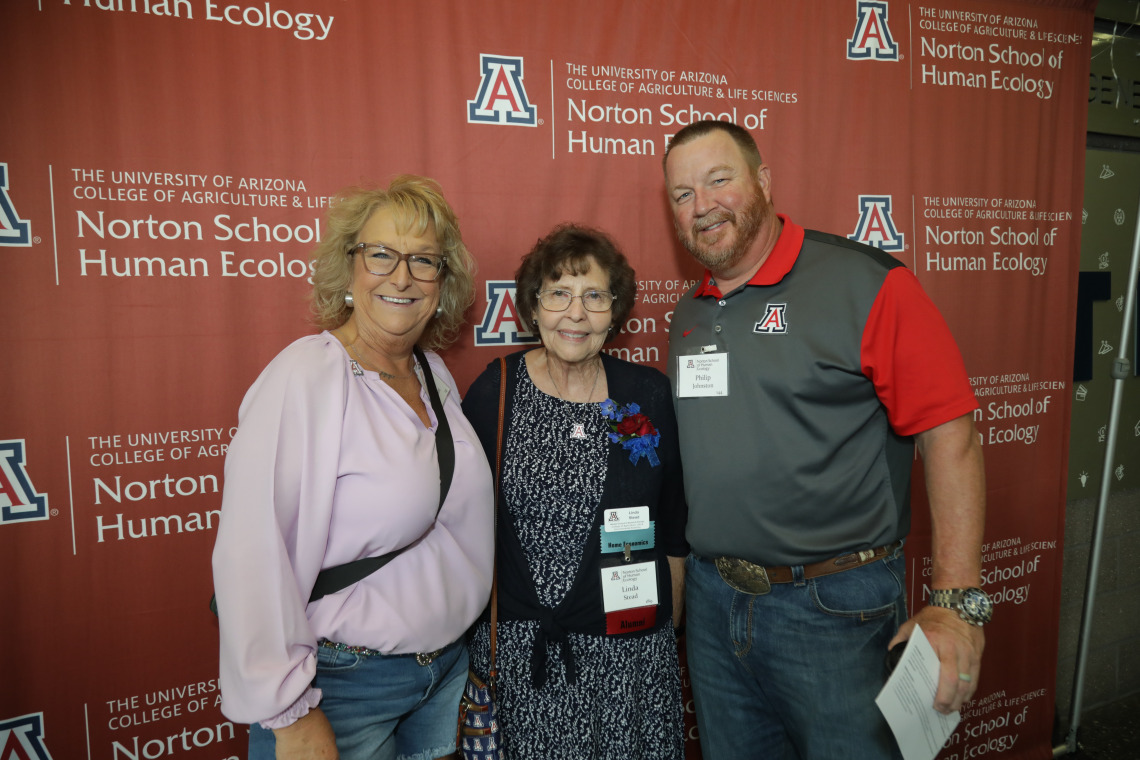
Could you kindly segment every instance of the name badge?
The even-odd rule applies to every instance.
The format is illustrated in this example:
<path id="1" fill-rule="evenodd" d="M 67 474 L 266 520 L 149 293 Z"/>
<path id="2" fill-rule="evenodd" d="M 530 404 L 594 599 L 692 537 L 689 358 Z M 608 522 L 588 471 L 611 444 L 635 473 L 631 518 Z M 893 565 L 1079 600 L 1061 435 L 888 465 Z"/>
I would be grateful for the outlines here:
<path id="1" fill-rule="evenodd" d="M 650 628 L 656 623 L 657 597 L 657 574 L 655 561 L 601 568 L 604 610 L 606 614 L 607 634 L 621 634 Z"/>
<path id="2" fill-rule="evenodd" d="M 607 509 L 602 523 L 604 529 L 613 532 L 632 530 L 642 530 L 650 526 L 650 514 L 648 506 L 640 506 L 638 507 L 616 508 Z"/>
<path id="3" fill-rule="evenodd" d="M 687 355 L 677 356 L 677 397 L 714 397 L 727 396 L 729 391 L 728 382 L 728 353 L 712 353 L 714 354 Z"/>

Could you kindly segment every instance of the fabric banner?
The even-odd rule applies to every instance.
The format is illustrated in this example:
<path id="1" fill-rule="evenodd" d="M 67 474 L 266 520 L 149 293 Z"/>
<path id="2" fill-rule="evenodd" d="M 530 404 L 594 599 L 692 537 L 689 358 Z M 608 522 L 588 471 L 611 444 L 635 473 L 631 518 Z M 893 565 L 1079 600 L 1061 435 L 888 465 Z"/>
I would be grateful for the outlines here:
<path id="1" fill-rule="evenodd" d="M 638 271 L 638 304 L 607 351 L 663 369 L 673 304 L 701 272 L 675 240 L 660 163 L 669 137 L 694 119 L 730 119 L 751 130 L 772 170 L 775 207 L 798 223 L 878 246 L 910 266 L 945 315 L 963 351 L 981 406 L 976 422 L 986 457 L 989 506 L 983 580 L 996 602 L 979 691 L 941 757 L 1047 757 L 1053 713 L 1058 611 L 1092 2 L 833 0 L 799 3 L 581 0 L 575 3 L 323 0 L 12 0 L 6 4 L 0 64 L 9 74 L 0 130 L 0 275 L 7 287 L 0 338 L 8 369 L 0 406 L 0 562 L 5 623 L 0 630 L 0 758 L 242 758 L 247 731 L 219 713 L 216 622 L 206 608 L 225 454 L 243 392 L 277 351 L 308 331 L 309 255 L 323 232 L 330 196 L 349 185 L 415 172 L 440 181 L 480 267 L 470 326 L 444 355 L 462 390 L 497 356 L 536 339 L 516 317 L 512 277 L 520 257 L 557 222 L 578 221 L 611 232 Z M 924 605 L 931 563 L 922 477 L 915 484 L 915 527 L 907 548 L 910 605 Z"/>

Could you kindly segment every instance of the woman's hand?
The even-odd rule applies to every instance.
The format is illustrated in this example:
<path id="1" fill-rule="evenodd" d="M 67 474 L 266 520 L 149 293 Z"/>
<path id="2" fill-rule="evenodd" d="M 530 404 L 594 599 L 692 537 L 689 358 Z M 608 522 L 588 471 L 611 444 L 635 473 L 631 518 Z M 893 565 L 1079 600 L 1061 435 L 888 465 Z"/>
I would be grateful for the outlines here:
<path id="1" fill-rule="evenodd" d="M 340 760 L 335 743 L 335 735 L 327 718 L 319 708 L 315 708 L 290 726 L 274 730 L 276 742 L 276 760 Z"/>

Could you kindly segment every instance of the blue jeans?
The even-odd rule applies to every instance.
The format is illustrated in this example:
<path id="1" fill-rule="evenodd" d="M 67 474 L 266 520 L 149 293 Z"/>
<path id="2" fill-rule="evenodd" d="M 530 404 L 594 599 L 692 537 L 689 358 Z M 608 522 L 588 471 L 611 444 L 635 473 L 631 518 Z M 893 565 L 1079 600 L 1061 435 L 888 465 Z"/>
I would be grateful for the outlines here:
<path id="1" fill-rule="evenodd" d="M 761 759 L 766 760 L 840 758 L 847 760 L 902 757 L 874 700 L 884 682 L 886 646 L 906 616 L 902 548 L 886 558 L 851 570 L 803 581 L 801 568 L 792 568 L 798 582 L 773 584 L 770 594 L 754 595 L 736 591 L 722 580 L 713 562 L 690 554 L 686 562 L 687 653 L 702 755 L 711 760 Z"/>
<path id="2" fill-rule="evenodd" d="M 468 654 L 462 638 L 449 646 L 428 665 L 418 665 L 415 655 L 359 655 L 322 647 L 317 648 L 317 671 L 313 684 L 324 691 L 320 706 L 334 730 L 340 760 L 429 760 L 450 755 L 456 751 L 458 709 L 468 670 Z M 274 760 L 275 740 L 272 732 L 255 724 L 251 726 L 249 760 Z"/>

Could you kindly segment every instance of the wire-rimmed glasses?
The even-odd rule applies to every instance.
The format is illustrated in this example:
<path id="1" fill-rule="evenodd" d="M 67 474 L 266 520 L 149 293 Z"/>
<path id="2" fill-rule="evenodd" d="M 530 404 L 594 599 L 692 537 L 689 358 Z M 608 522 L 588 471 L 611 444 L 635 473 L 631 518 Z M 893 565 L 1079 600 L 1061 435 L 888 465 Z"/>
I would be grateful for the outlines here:
<path id="1" fill-rule="evenodd" d="M 576 296 L 568 290 L 557 288 L 537 292 L 537 297 L 540 304 L 545 310 L 552 312 L 561 312 L 567 310 L 575 298 L 581 299 L 582 307 L 591 312 L 605 312 L 610 310 L 615 297 L 613 293 L 602 290 L 590 290 Z"/>

